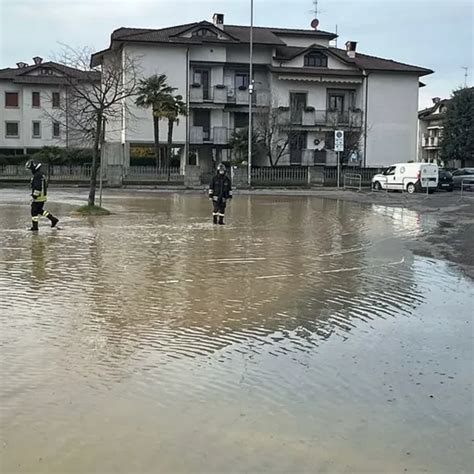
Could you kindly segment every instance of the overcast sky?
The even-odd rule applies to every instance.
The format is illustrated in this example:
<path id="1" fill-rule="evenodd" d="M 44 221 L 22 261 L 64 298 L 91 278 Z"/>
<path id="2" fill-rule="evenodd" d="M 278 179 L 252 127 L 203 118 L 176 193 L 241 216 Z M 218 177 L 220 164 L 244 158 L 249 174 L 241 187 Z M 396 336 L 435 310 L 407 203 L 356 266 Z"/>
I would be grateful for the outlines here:
<path id="1" fill-rule="evenodd" d="M 339 47 L 347 40 L 358 41 L 358 51 L 433 69 L 435 73 L 422 79 L 428 86 L 420 90 L 420 108 L 429 105 L 433 96 L 447 97 L 453 88 L 464 84 L 464 66 L 470 67 L 468 83 L 472 86 L 473 68 L 473 44 L 474 0 L 319 0 L 320 29 L 333 32 L 338 24 Z M 0 67 L 13 67 L 17 61 L 32 62 L 32 57 L 38 55 L 48 59 L 60 48 L 58 43 L 65 43 L 71 46 L 89 46 L 97 50 L 108 47 L 111 32 L 120 26 L 156 28 L 212 18 L 214 11 L 224 13 L 226 24 L 249 24 L 249 0 L 0 0 L 1 36 L 1 50 Z M 255 25 L 308 28 L 313 15 L 313 0 L 255 0 Z"/>

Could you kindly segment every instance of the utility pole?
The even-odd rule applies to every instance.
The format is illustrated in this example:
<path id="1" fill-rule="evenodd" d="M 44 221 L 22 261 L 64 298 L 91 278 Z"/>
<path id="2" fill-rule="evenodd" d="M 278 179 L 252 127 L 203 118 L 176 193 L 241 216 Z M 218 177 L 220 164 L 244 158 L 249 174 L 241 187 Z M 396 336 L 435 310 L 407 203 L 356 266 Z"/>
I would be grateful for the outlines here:
<path id="1" fill-rule="evenodd" d="M 249 61 L 250 65 L 249 70 L 249 84 L 248 88 L 249 94 L 249 112 L 248 135 L 248 185 L 251 186 L 252 153 L 253 130 L 252 129 L 252 105 L 254 88 L 253 73 L 253 6 L 254 0 L 252 0 L 250 5 L 251 9 L 250 34 L 250 42 Z"/>

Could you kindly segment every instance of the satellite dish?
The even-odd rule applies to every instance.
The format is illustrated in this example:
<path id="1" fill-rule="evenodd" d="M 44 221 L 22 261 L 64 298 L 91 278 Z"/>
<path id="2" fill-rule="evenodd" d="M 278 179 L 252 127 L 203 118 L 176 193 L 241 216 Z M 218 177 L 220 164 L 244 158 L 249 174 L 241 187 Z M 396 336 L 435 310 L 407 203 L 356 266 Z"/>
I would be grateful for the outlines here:
<path id="1" fill-rule="evenodd" d="M 316 139 L 314 140 L 315 148 L 317 151 L 321 151 L 324 150 L 325 146 L 325 140 L 323 139 Z"/>
<path id="2" fill-rule="evenodd" d="M 319 20 L 315 18 L 311 22 L 311 27 L 316 30 L 319 25 Z"/>

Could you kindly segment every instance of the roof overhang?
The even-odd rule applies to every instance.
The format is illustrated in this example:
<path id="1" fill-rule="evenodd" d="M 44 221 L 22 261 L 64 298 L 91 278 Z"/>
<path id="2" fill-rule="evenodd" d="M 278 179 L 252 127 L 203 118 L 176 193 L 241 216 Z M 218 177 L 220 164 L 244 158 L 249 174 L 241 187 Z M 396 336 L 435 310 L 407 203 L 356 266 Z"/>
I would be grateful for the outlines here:
<path id="1" fill-rule="evenodd" d="M 316 82 L 323 83 L 332 83 L 355 84 L 361 84 L 364 79 L 361 77 L 339 77 L 332 75 L 321 75 L 319 76 L 306 74 L 302 75 L 296 74 L 279 74 L 278 77 L 279 80 L 288 81 Z"/>

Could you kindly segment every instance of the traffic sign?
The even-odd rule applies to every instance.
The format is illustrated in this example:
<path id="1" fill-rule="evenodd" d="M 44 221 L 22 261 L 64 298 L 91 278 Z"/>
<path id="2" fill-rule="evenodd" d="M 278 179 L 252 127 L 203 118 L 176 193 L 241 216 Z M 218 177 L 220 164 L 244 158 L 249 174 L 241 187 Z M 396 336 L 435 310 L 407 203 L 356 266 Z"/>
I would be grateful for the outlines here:
<path id="1" fill-rule="evenodd" d="M 344 131 L 342 130 L 336 130 L 335 133 L 335 142 L 334 151 L 339 152 L 345 151 L 344 150 Z"/>

